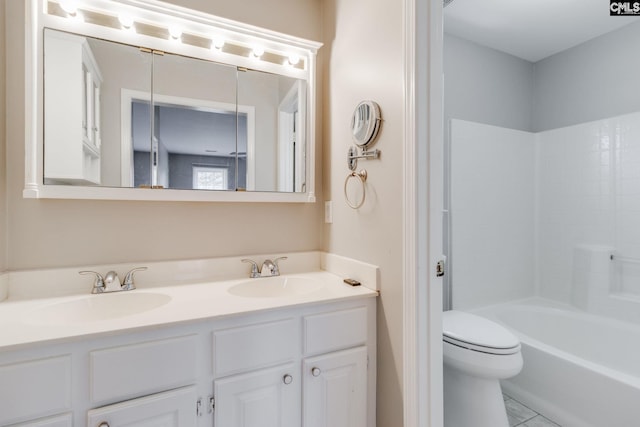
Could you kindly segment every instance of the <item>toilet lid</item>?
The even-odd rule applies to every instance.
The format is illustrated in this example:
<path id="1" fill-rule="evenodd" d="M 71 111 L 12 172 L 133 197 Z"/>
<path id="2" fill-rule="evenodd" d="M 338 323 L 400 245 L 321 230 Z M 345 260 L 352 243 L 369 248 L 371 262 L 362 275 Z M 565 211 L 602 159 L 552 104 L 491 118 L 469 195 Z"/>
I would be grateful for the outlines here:
<path id="1" fill-rule="evenodd" d="M 443 340 L 448 343 L 473 350 L 494 354 L 513 354 L 520 350 L 520 343 L 518 338 L 504 327 L 494 322 L 482 317 L 468 313 L 452 310 L 443 313 Z"/>

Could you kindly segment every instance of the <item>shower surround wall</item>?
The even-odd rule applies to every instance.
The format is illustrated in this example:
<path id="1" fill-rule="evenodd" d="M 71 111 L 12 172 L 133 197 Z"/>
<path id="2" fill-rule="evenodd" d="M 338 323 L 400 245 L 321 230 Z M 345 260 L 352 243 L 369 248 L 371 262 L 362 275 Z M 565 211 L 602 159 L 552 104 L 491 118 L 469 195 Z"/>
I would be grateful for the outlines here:
<path id="1" fill-rule="evenodd" d="M 571 301 L 573 246 L 614 247 L 621 256 L 640 257 L 640 249 L 633 242 L 640 242 L 640 231 L 633 221 L 640 213 L 640 184 L 636 180 L 640 167 L 639 146 L 630 138 L 616 139 L 616 134 L 608 131 L 619 129 L 623 136 L 636 131 L 634 114 L 640 111 L 640 97 L 635 96 L 633 79 L 640 74 L 640 57 L 628 53 L 629 40 L 640 40 L 640 23 L 634 23 L 533 64 L 450 35 L 445 35 L 445 118 L 461 119 L 504 127 L 496 136 L 513 130 L 537 132 L 534 191 L 535 223 L 531 230 L 537 253 L 531 260 L 534 276 L 521 276 L 512 283 L 473 280 L 469 283 L 460 282 L 459 269 L 464 268 L 454 246 L 452 257 L 454 307 L 462 308 L 496 303 L 517 297 L 538 295 L 564 302 Z M 453 155 L 452 176 L 460 172 L 460 178 L 473 181 L 491 176 L 490 168 L 505 168 L 500 163 L 520 162 L 518 156 L 511 158 L 497 148 L 501 143 L 493 141 L 484 147 L 496 157 L 482 152 L 483 163 L 478 162 L 474 170 L 456 170 L 457 160 Z M 640 276 L 640 264 L 618 263 L 612 266 L 616 281 L 609 284 L 615 293 L 640 294 L 632 285 Z M 472 262 L 509 270 L 511 265 L 477 250 Z M 516 257 L 520 246 L 508 245 L 508 237 L 498 229 L 490 237 L 504 243 L 503 250 L 510 258 Z M 504 174 L 483 189 L 490 199 L 494 189 L 504 189 L 511 177 Z M 452 208 L 454 235 L 461 222 L 453 199 Z M 478 216 L 468 218 L 469 224 L 482 224 L 487 220 Z M 510 96 L 517 94 L 522 106 L 515 106 Z M 519 251 L 521 260 L 525 260 L 532 251 Z M 462 92 L 466 80 L 473 82 L 472 88 Z M 478 86 L 493 88 L 491 94 L 481 91 Z M 521 163 L 520 168 L 530 168 L 534 161 Z M 485 297 L 483 290 L 497 295 L 492 299 Z M 504 82 L 503 87 L 496 86 L 496 79 Z M 484 197 L 473 194 L 479 204 Z M 508 215 L 508 211 L 500 211 L 499 215 Z M 615 305 L 606 309 L 615 312 Z"/>
<path id="2" fill-rule="evenodd" d="M 464 309 L 529 297 L 534 291 L 534 147 L 534 137 L 531 133 L 464 121 L 454 120 L 451 125 L 452 141 L 451 207 L 453 264 L 452 274 L 454 309 Z"/>
<path id="3" fill-rule="evenodd" d="M 453 257 L 456 267 L 453 273 L 455 307 L 465 309 L 536 295 L 566 303 L 575 303 L 588 297 L 587 292 L 598 299 L 587 306 L 584 301 L 577 304 L 602 314 L 617 315 L 628 320 L 640 320 L 631 313 L 640 301 L 639 266 L 633 262 L 608 260 L 607 252 L 611 251 L 623 257 L 640 259 L 640 157 L 640 112 L 537 133 L 530 133 L 457 120 L 452 121 L 452 189 Z M 575 265 L 585 256 L 603 256 L 608 262 L 596 272 L 604 278 L 587 290 L 589 276 L 577 281 Z"/>
<path id="4" fill-rule="evenodd" d="M 574 281 L 574 290 L 571 285 L 575 272 L 572 266 L 578 261 L 576 250 L 585 246 L 594 256 L 610 247 L 621 258 L 640 259 L 640 129 L 640 112 L 544 132 L 538 134 L 538 152 L 539 185 L 538 200 L 539 212 L 538 223 L 540 235 L 538 249 L 539 263 L 545 267 L 540 270 L 539 294 L 544 297 L 571 303 L 575 287 L 585 285 Z M 622 260 L 609 263 L 610 277 L 607 289 L 599 289 L 615 296 L 614 300 L 600 301 L 590 308 L 602 314 L 615 315 L 631 320 L 640 320 L 637 315 L 630 317 L 628 312 L 637 310 L 637 305 L 629 307 L 630 302 L 640 303 L 639 264 Z"/>

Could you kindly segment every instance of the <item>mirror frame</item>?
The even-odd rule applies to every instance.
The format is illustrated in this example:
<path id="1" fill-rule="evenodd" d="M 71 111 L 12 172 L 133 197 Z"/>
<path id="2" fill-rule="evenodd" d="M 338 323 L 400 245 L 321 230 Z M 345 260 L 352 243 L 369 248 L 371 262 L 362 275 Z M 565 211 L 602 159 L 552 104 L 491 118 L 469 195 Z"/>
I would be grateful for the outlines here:
<path id="1" fill-rule="evenodd" d="M 379 105 L 376 102 L 367 100 L 359 103 L 355 108 L 352 116 L 351 127 L 352 139 L 357 146 L 364 149 L 369 145 L 374 143 L 377 137 L 382 119 Z M 360 139 L 356 136 L 356 123 L 364 125 L 364 138 Z M 362 121 L 360 118 L 361 112 L 366 111 L 369 113 Z"/>
<path id="2" fill-rule="evenodd" d="M 25 57 L 25 124 L 25 177 L 24 198 L 173 201 L 231 202 L 290 202 L 315 203 L 316 159 L 316 56 L 321 43 L 307 40 L 154 0 L 79 0 L 81 9 L 104 15 L 117 24 L 118 13 L 124 12 L 146 25 L 155 27 L 159 35 L 148 35 L 110 25 L 101 25 L 46 12 L 51 4 L 57 6 L 55 0 L 25 0 L 25 10 L 27 21 L 25 39 L 27 50 Z M 153 189 L 54 185 L 44 185 L 43 170 L 44 137 L 43 122 L 43 39 L 44 27 L 162 51 L 300 79 L 306 81 L 306 173 L 306 191 L 302 193 Z M 292 55 L 301 59 L 302 66 L 292 66 L 285 61 L 281 63 L 203 47 L 174 40 L 169 36 L 163 37 L 170 25 L 179 25 L 183 33 L 204 39 L 222 36 L 236 47 L 249 49 L 253 46 L 261 46 L 273 57 L 287 58 Z"/>

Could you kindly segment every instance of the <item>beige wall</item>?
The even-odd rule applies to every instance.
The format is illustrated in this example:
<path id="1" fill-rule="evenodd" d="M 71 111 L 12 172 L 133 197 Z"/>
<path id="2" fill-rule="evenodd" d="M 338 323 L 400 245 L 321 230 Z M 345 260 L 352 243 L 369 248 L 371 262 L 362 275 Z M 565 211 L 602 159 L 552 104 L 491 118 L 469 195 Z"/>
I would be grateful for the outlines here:
<path id="1" fill-rule="evenodd" d="M 24 200 L 21 195 L 24 178 L 24 93 L 22 1 L 9 1 L 7 29 L 11 42 L 7 48 L 9 62 L 7 95 L 12 108 L 7 111 L 8 135 L 8 166 L 9 240 L 11 247 L 7 267 L 13 269 L 200 257 L 249 253 L 306 250 L 319 248 L 379 265 L 381 269 L 382 295 L 378 312 L 378 427 L 402 427 L 402 141 L 403 76 L 401 3 L 382 0 L 295 0 L 229 2 L 224 0 L 172 0 L 177 4 L 294 35 L 325 42 L 319 57 L 319 94 L 323 94 L 323 109 L 317 112 L 325 136 L 318 144 L 324 152 L 323 184 L 325 195 L 318 191 L 320 204 L 262 204 L 258 205 L 96 201 Z M 366 204 L 358 211 L 350 210 L 343 201 L 342 187 L 347 171 L 345 153 L 350 144 L 349 123 L 353 108 L 362 99 L 373 99 L 380 103 L 385 121 L 376 147 L 383 151 L 382 159 L 359 163 L 369 171 Z M 322 227 L 322 200 L 334 200 L 334 223 Z"/>
<path id="2" fill-rule="evenodd" d="M 7 266 L 7 216 L 6 193 L 6 158 L 5 154 L 6 150 L 5 137 L 5 43 L 5 35 L 3 31 L 0 31 L 0 272 L 6 270 Z M 5 0 L 0 0 L 0 23 L 4 28 L 5 16 Z"/>
<path id="3" fill-rule="evenodd" d="M 7 59 L 10 66 L 7 70 L 7 99 L 12 108 L 7 111 L 8 203 L 8 239 L 10 247 L 7 265 L 10 270 L 60 266 L 206 257 L 252 253 L 288 252 L 319 249 L 321 245 L 320 204 L 277 204 L 183 203 L 106 201 L 37 200 L 21 198 L 24 179 L 24 54 L 23 1 L 8 1 L 7 6 Z M 175 0 L 174 3 L 296 35 L 321 40 L 320 3 L 314 0 L 293 0 L 229 2 L 225 0 Z"/>
<path id="4" fill-rule="evenodd" d="M 322 0 L 244 0 L 240 1 L 218 0 L 169 0 L 168 2 L 181 6 L 206 12 L 214 15 L 247 23 L 253 25 L 312 40 L 320 41 L 321 30 L 322 26 L 321 19 L 321 8 Z"/>
<path id="5" fill-rule="evenodd" d="M 324 55 L 326 62 L 324 73 L 324 200 L 333 200 L 333 224 L 324 226 L 324 249 L 333 253 L 355 258 L 378 265 L 381 270 L 381 296 L 378 307 L 378 395 L 377 399 L 378 427 L 402 427 L 402 300 L 402 174 L 403 138 L 403 60 L 402 3 L 389 0 L 324 0 Z M 349 128 L 352 112 L 359 101 L 369 99 L 379 103 L 384 121 L 379 138 L 374 147 L 383 151 L 380 160 L 359 161 L 358 168 L 366 168 L 369 174 L 366 186 L 366 204 L 357 211 L 347 207 L 343 197 L 343 184 L 348 172 L 345 156 L 351 143 Z"/>

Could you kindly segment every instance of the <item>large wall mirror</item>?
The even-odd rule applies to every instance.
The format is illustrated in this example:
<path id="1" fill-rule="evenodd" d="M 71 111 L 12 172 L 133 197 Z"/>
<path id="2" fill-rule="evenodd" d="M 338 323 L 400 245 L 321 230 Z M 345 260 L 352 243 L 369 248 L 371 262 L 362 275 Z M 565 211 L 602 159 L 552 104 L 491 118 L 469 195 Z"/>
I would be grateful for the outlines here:
<path id="1" fill-rule="evenodd" d="M 304 131 L 306 103 L 306 81 L 173 54 L 164 53 L 46 28 L 44 34 L 44 184 L 59 185 L 195 190 L 304 192 L 306 187 L 306 144 Z"/>
<path id="2" fill-rule="evenodd" d="M 315 56 L 320 44 L 252 27 L 196 12 L 186 21 L 192 11 L 182 8 L 174 10 L 143 0 L 124 11 L 146 17 L 127 30 L 118 21 L 112 3 L 105 0 L 83 0 L 87 9 L 74 12 L 64 11 L 60 2 L 46 0 L 29 0 L 29 6 L 38 13 L 31 14 L 33 74 L 31 108 L 34 138 L 26 147 L 27 165 L 24 197 L 156 200 L 285 201 L 314 202 L 315 104 Z M 164 26 L 173 13 L 178 16 L 186 31 L 176 38 Z M 222 33 L 227 37 L 226 44 L 218 44 Z M 82 11 L 84 22 L 78 21 Z"/>

